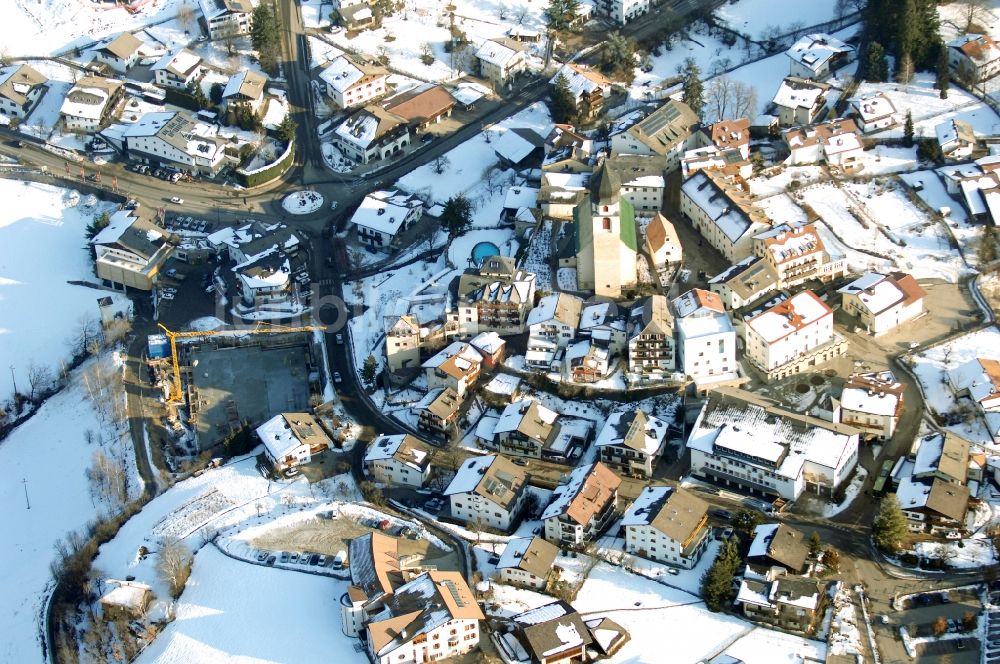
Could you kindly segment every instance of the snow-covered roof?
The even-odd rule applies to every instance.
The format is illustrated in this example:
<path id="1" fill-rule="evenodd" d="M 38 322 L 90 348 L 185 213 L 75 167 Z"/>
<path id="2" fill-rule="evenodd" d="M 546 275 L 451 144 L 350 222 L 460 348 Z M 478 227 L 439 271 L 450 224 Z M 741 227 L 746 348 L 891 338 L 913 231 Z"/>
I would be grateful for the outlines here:
<path id="1" fill-rule="evenodd" d="M 229 99 L 233 97 L 241 95 L 253 99 L 260 99 L 263 95 L 266 82 L 266 78 L 259 73 L 244 69 L 231 76 L 227 82 L 223 92 L 223 99 Z"/>
<path id="2" fill-rule="evenodd" d="M 382 461 L 394 459 L 402 464 L 423 472 L 426 468 L 430 459 L 429 450 L 418 440 L 408 434 L 388 435 L 383 434 L 374 439 L 366 452 L 364 460 L 366 464 L 373 461 Z"/>
<path id="3" fill-rule="evenodd" d="M 837 291 L 844 295 L 856 295 L 861 304 L 873 315 L 877 315 L 900 303 L 906 305 L 924 297 L 926 293 L 911 275 L 900 273 L 885 275 L 870 271 Z"/>
<path id="4" fill-rule="evenodd" d="M 279 460 L 292 453 L 301 446 L 329 445 L 329 439 L 312 416 L 306 413 L 283 413 L 273 417 L 257 427 L 256 432 L 259 438 L 273 459 Z"/>
<path id="5" fill-rule="evenodd" d="M 328 63 L 319 74 L 319 78 L 328 86 L 340 92 L 344 93 L 359 81 L 363 79 L 368 72 L 349 58 L 341 55 Z"/>
<path id="6" fill-rule="evenodd" d="M 633 409 L 626 412 L 618 412 L 610 415 L 597 437 L 595 444 L 598 448 L 608 446 L 624 446 L 647 455 L 654 455 L 659 453 L 664 444 L 668 427 L 666 422 L 655 417 L 647 415 L 640 409 Z"/>
<path id="7" fill-rule="evenodd" d="M 532 399 L 523 399 L 509 404 L 502 413 L 494 430 L 497 433 L 513 432 L 522 429 L 523 423 L 526 435 L 530 432 L 541 434 L 547 434 L 551 429 L 553 424 L 559 418 L 559 414 L 549 409 Z"/>
<path id="8" fill-rule="evenodd" d="M 490 91 L 479 85 L 472 83 L 461 83 L 449 92 L 457 102 L 466 106 L 472 105 L 488 95 Z"/>
<path id="9" fill-rule="evenodd" d="M 525 50 L 522 44 L 508 38 L 488 39 L 480 46 L 475 55 L 479 59 L 501 67 L 504 67 L 520 53 Z"/>
<path id="10" fill-rule="evenodd" d="M 540 517 L 543 521 L 565 515 L 577 523 L 583 525 L 587 524 L 595 514 L 601 510 L 616 493 L 621 481 L 609 468 L 602 463 L 598 462 L 575 468 L 567 477 L 565 482 L 556 487 L 552 494 L 551 501 Z"/>
<path id="11" fill-rule="evenodd" d="M 107 592 L 100 598 L 100 602 L 105 605 L 121 607 L 134 611 L 142 610 L 152 591 L 149 585 L 134 581 L 117 581 L 117 586 Z"/>
<path id="12" fill-rule="evenodd" d="M 529 326 L 556 321 L 575 329 L 579 323 L 582 300 L 575 296 L 564 293 L 555 293 L 543 297 L 535 308 L 530 311 L 526 323 Z"/>
<path id="13" fill-rule="evenodd" d="M 964 121 L 951 118 L 935 125 L 935 134 L 941 147 L 946 153 L 957 148 L 975 144 L 975 135 L 971 125 Z"/>
<path id="14" fill-rule="evenodd" d="M 500 395 L 511 396 L 517 392 L 522 382 L 520 377 L 508 374 L 499 373 L 495 376 L 485 385 L 484 389 L 489 392 Z"/>
<path id="15" fill-rule="evenodd" d="M 86 76 L 75 83 L 64 99 L 60 109 L 60 113 L 70 117 L 96 121 L 100 120 L 104 110 L 114 91 L 123 84 L 112 79 L 103 79 L 91 76 Z"/>
<path id="16" fill-rule="evenodd" d="M 817 322 L 828 315 L 832 315 L 832 310 L 810 290 L 805 290 L 781 302 L 755 317 L 747 321 L 746 325 L 755 332 L 767 343 L 774 343 Z"/>
<path id="17" fill-rule="evenodd" d="M 574 64 L 569 63 L 563 65 L 550 80 L 550 84 L 555 85 L 559 77 L 563 76 L 567 80 L 569 89 L 574 98 L 579 98 L 582 94 L 589 95 L 598 90 L 602 90 L 606 95 L 610 90 L 612 82 L 598 72 L 593 71 Z"/>
<path id="18" fill-rule="evenodd" d="M 504 132 L 494 145 L 494 150 L 497 154 L 515 164 L 520 162 L 527 157 L 530 153 L 544 144 L 544 139 L 533 130 L 521 128 L 512 128 Z"/>
<path id="19" fill-rule="evenodd" d="M 1000 58 L 1000 46 L 988 35 L 970 33 L 961 35 L 949 42 L 948 46 L 957 49 L 980 66 L 984 65 Z"/>
<path id="20" fill-rule="evenodd" d="M 504 203 L 504 208 L 517 210 L 521 208 L 533 208 L 537 207 L 537 200 L 539 192 L 537 188 L 521 186 L 510 187 L 505 194 Z"/>
<path id="21" fill-rule="evenodd" d="M 525 488 L 525 472 L 505 458 L 495 455 L 473 456 L 465 460 L 443 494 L 449 496 L 475 492 L 481 497 L 490 501 L 503 509 L 509 509 Z"/>
<path id="22" fill-rule="evenodd" d="M 788 76 L 781 83 L 773 99 L 773 103 L 777 106 L 788 108 L 803 108 L 810 109 L 816 106 L 821 97 L 828 91 L 830 86 L 824 84 Z"/>
<path id="23" fill-rule="evenodd" d="M 896 111 L 895 107 L 889 97 L 880 91 L 874 94 L 863 96 L 859 98 L 851 100 L 851 104 L 864 123 L 872 122 L 893 115 Z"/>
<path id="24" fill-rule="evenodd" d="M 854 48 L 834 37 L 821 33 L 814 33 L 801 37 L 786 53 L 789 58 L 816 74 L 835 55 L 853 52 Z"/>
<path id="25" fill-rule="evenodd" d="M 336 127 L 335 131 L 340 138 L 363 149 L 367 149 L 371 144 L 405 123 L 404 119 L 377 106 L 368 106 L 358 111 Z"/>
<path id="26" fill-rule="evenodd" d="M 159 59 L 151 68 L 153 70 L 165 70 L 182 78 L 188 76 L 202 61 L 201 57 L 187 49 L 183 48 L 175 52 L 166 54 Z"/>
<path id="27" fill-rule="evenodd" d="M 744 237 L 763 227 L 762 219 L 755 218 L 758 212 L 748 201 L 746 205 L 735 198 L 736 190 L 726 185 L 725 181 L 705 170 L 695 173 L 682 184 L 681 189 L 690 200 L 707 215 L 710 220 L 723 233 L 730 243 L 734 244 Z"/>
<path id="28" fill-rule="evenodd" d="M 352 216 L 350 221 L 356 226 L 371 229 L 386 235 L 395 236 L 408 216 L 413 214 L 413 211 L 422 209 L 422 202 L 416 197 L 396 192 L 378 191 L 366 196 Z"/>
<path id="29" fill-rule="evenodd" d="M 852 387 L 843 389 L 841 397 L 841 404 L 844 409 L 884 416 L 891 416 L 895 414 L 899 401 L 898 395 L 888 392 L 875 392 L 859 387 Z"/>

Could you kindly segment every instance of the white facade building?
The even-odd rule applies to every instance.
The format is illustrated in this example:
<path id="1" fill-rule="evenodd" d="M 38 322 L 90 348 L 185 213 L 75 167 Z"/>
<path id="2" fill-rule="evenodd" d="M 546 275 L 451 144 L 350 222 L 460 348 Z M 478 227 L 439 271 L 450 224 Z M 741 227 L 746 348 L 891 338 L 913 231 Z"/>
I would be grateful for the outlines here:
<path id="1" fill-rule="evenodd" d="M 127 126 L 123 134 L 125 151 L 129 158 L 164 164 L 199 173 L 216 174 L 226 162 L 225 149 L 229 142 L 217 135 L 217 128 L 197 121 L 188 112 L 158 112 L 144 114 L 138 122 Z"/>
<path id="2" fill-rule="evenodd" d="M 700 170 L 681 184 L 680 209 L 691 221 L 700 234 L 729 261 L 735 263 L 751 255 L 753 251 L 753 236 L 770 227 L 770 220 L 752 201 L 751 195 L 738 186 L 731 178 L 717 172 Z"/>
<path id="3" fill-rule="evenodd" d="M 676 339 L 676 369 L 700 384 L 716 382 L 736 378 L 738 369 L 735 353 L 736 333 L 718 295 L 701 289 L 692 289 L 671 301 Z"/>
<path id="4" fill-rule="evenodd" d="M 253 6 L 251 0 L 199 0 L 202 13 L 208 29 L 210 39 L 224 39 L 251 33 Z"/>
<path id="5" fill-rule="evenodd" d="M 387 72 L 381 68 L 359 64 L 346 56 L 342 55 L 330 61 L 323 69 L 319 75 L 324 84 L 327 94 L 338 107 L 346 109 L 365 105 L 369 101 L 383 96 L 386 92 L 386 84 Z"/>
<path id="6" fill-rule="evenodd" d="M 309 413 L 283 413 L 273 417 L 257 428 L 256 433 L 264 446 L 266 455 L 273 465 L 274 469 L 279 472 L 311 461 L 314 456 L 328 449 L 331 441 L 317 421 Z"/>
<path id="7" fill-rule="evenodd" d="M 25 64 L 16 64 L 0 68 L 0 113 L 10 119 L 23 119 L 28 115 L 45 92 L 48 79 L 30 66 Z"/>
<path id="8" fill-rule="evenodd" d="M 389 435 L 378 435 L 371 443 L 364 458 L 364 464 L 367 474 L 378 482 L 419 488 L 423 487 L 430 478 L 431 470 L 430 460 L 431 456 L 430 448 L 410 434 Z"/>
<path id="9" fill-rule="evenodd" d="M 707 511 L 709 504 L 686 490 L 663 486 L 649 486 L 644 488 L 622 518 L 622 526 L 625 532 L 625 552 L 684 569 L 690 569 L 697 565 L 710 540 Z"/>
<path id="10" fill-rule="evenodd" d="M 833 310 L 809 289 L 784 300 L 745 322 L 744 335 L 746 356 L 770 379 L 781 378 L 800 372 L 805 368 L 824 362 L 846 352 L 846 342 L 833 332 Z"/>
<path id="11" fill-rule="evenodd" d="M 599 13 L 603 14 L 619 25 L 624 25 L 649 12 L 650 8 L 650 0 L 596 0 L 596 2 Z"/>
<path id="12" fill-rule="evenodd" d="M 896 272 L 886 275 L 870 271 L 837 291 L 842 295 L 842 304 L 844 312 L 857 318 L 858 326 L 874 336 L 882 335 L 923 314 L 923 304 L 926 293 L 911 275 Z"/>
<path id="13" fill-rule="evenodd" d="M 183 49 L 163 55 L 151 68 L 154 73 L 154 79 L 156 84 L 163 87 L 170 87 L 184 90 L 202 75 L 202 61 L 201 57 L 187 49 Z"/>
<path id="14" fill-rule="evenodd" d="M 449 498 L 451 516 L 470 524 L 486 526 L 507 532 L 514 526 L 522 511 L 527 493 L 525 473 L 521 468 L 503 457 L 495 455 L 483 455 L 466 459 L 443 494 Z"/>
<path id="15" fill-rule="evenodd" d="M 423 202 L 414 195 L 393 190 L 372 192 L 365 197 L 350 219 L 350 223 L 355 226 L 359 242 L 377 248 L 388 248 L 399 233 L 406 230 L 419 220 L 423 212 Z"/>

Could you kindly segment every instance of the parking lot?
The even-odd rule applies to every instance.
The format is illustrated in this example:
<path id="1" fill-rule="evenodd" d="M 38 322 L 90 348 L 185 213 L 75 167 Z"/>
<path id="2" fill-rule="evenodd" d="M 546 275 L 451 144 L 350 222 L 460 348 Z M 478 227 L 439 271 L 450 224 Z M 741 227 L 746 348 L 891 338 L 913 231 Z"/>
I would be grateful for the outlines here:
<path id="1" fill-rule="evenodd" d="M 915 645 L 916 661 L 956 664 L 977 664 L 981 661 L 980 652 L 980 643 L 977 630 L 968 631 L 964 629 L 963 623 L 970 613 L 976 619 L 984 611 L 978 595 L 974 589 L 948 590 L 946 596 L 937 591 L 922 593 L 916 596 L 897 601 L 897 610 L 886 614 L 887 624 L 880 618 L 873 621 L 884 655 L 888 661 L 906 661 L 899 632 L 900 627 L 905 628 L 911 637 L 924 639 L 931 636 L 929 641 Z M 940 618 L 944 618 L 948 627 L 947 632 L 939 638 L 934 638 L 934 624 Z M 886 647 L 890 639 L 894 642 L 890 652 Z"/>

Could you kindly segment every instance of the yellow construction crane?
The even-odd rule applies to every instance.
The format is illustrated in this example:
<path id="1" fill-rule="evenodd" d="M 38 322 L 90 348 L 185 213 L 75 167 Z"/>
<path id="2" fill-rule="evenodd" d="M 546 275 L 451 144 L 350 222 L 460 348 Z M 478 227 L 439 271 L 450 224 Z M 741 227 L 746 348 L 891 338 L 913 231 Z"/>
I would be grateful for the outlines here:
<path id="1" fill-rule="evenodd" d="M 167 403 L 176 403 L 184 400 L 181 382 L 179 360 L 176 339 L 181 338 L 206 337 L 228 332 L 234 332 L 234 330 L 222 330 L 179 332 L 172 331 L 162 324 L 156 324 L 163 330 L 169 341 L 170 345 L 173 379 L 171 388 Z M 280 334 L 319 331 L 323 331 L 327 328 L 320 326 L 304 326 L 294 327 L 264 323 L 258 323 L 255 328 L 247 330 L 240 330 L 237 334 Z"/>

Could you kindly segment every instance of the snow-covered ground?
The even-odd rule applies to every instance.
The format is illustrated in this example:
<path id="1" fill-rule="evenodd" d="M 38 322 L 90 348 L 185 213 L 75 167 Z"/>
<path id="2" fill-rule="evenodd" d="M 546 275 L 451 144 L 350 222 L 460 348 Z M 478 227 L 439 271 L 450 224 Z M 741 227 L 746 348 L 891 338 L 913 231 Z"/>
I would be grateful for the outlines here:
<path id="1" fill-rule="evenodd" d="M 324 201 L 323 195 L 316 192 L 307 190 L 292 193 L 287 195 L 282 201 L 282 208 L 287 212 L 294 215 L 301 215 L 310 214 L 322 208 Z"/>
<path id="2" fill-rule="evenodd" d="M 141 664 L 214 664 L 221 661 L 263 663 L 267 662 L 326 663 L 362 664 L 368 659 L 354 648 L 358 641 L 345 635 L 340 627 L 339 599 L 350 582 L 234 561 L 209 545 L 199 551 L 185 591 L 177 603 L 174 620 L 135 661 Z"/>
<path id="3" fill-rule="evenodd" d="M 28 367 L 33 363 L 57 373 L 60 363 L 72 355 L 73 338 L 85 320 L 94 331 L 99 327 L 98 298 L 111 295 L 120 309 L 128 308 L 128 300 L 121 295 L 69 284 L 69 280 L 96 280 L 86 246 L 85 229 L 96 214 L 113 209 L 107 204 L 97 204 L 88 196 L 81 197 L 76 191 L 40 184 L 0 179 L 0 198 L 5 201 L 0 217 L 0 366 L 13 369 L 13 378 L 22 394 L 28 391 Z M 0 372 L 0 399 L 8 399 L 13 390 L 11 370 Z"/>
<path id="4" fill-rule="evenodd" d="M 6 589 L 0 602 L 0 623 L 5 637 L 0 640 L 0 661 L 29 664 L 45 662 L 38 639 L 41 616 L 51 583 L 50 562 L 55 558 L 53 544 L 73 530 L 81 531 L 105 504 L 93 500 L 85 473 L 98 449 L 115 458 L 127 459 L 133 498 L 141 491 L 134 467 L 134 455 L 128 435 L 119 436 L 101 420 L 87 399 L 82 376 L 97 360 L 91 360 L 73 374 L 70 385 L 45 403 L 30 420 L 12 432 L 0 446 L 0 464 L 6 470 L 0 477 L 0 498 L 5 506 L 0 522 L 5 535 L 0 539 L 0 583 Z M 94 432 L 93 442 L 87 442 L 87 431 Z M 111 356 L 105 356 L 102 361 L 109 362 Z"/>
<path id="5" fill-rule="evenodd" d="M 731 28 L 757 40 L 764 31 L 774 31 L 778 34 L 784 34 L 797 29 L 833 20 L 838 17 L 836 0 L 812 0 L 805 2 L 794 0 L 741 0 L 724 4 L 716 10 L 716 16 Z"/>
<path id="6" fill-rule="evenodd" d="M 827 645 L 820 641 L 805 639 L 798 636 L 764 628 L 757 627 L 724 650 L 724 654 L 744 664 L 802 664 L 824 661 Z"/>
<path id="7" fill-rule="evenodd" d="M 937 542 L 918 542 L 914 547 L 915 554 L 923 558 L 932 559 L 942 559 L 949 566 L 955 568 L 981 568 L 985 566 L 996 564 L 997 560 L 995 551 L 990 539 L 985 537 L 975 538 L 941 543 Z"/>

